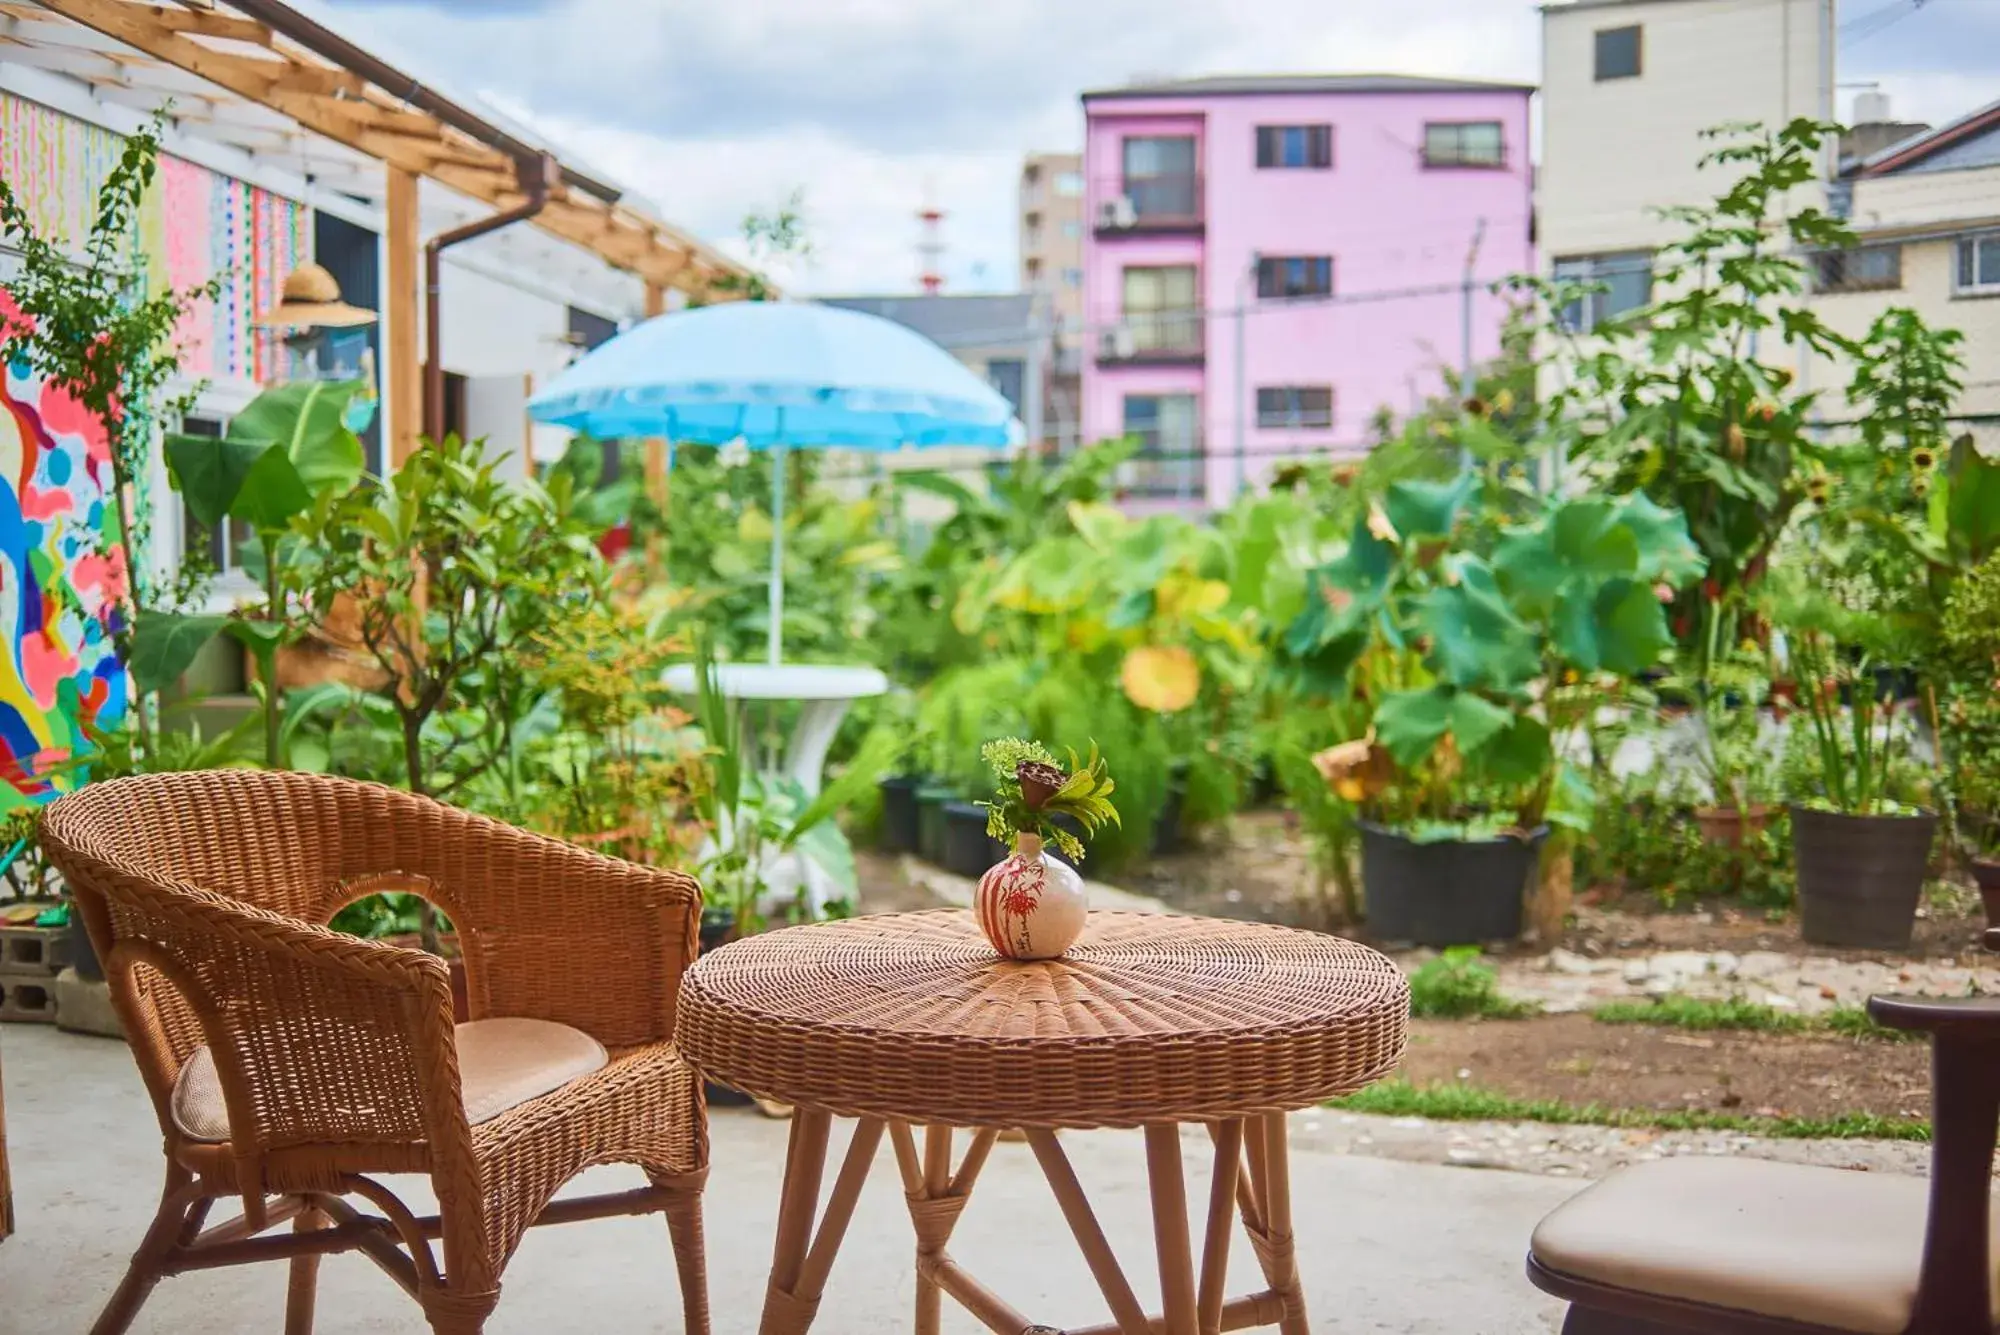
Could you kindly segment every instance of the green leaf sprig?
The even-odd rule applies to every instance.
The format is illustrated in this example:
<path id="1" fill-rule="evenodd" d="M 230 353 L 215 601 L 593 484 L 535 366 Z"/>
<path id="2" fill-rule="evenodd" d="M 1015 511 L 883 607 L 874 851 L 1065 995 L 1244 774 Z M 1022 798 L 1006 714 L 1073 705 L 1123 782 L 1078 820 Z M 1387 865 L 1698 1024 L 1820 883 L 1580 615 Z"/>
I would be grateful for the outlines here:
<path id="1" fill-rule="evenodd" d="M 1116 786 L 1093 741 L 1087 759 L 1080 761 L 1072 748 L 1067 751 L 1067 771 L 1048 748 L 1037 742 L 1016 737 L 989 741 L 980 752 L 992 772 L 997 790 L 994 800 L 977 804 L 988 809 L 988 836 L 1011 843 L 1020 834 L 1035 834 L 1075 862 L 1083 859 L 1085 848 L 1073 832 L 1054 822 L 1057 816 L 1069 816 L 1089 835 L 1106 826 L 1120 824 L 1120 816 L 1110 797 Z"/>

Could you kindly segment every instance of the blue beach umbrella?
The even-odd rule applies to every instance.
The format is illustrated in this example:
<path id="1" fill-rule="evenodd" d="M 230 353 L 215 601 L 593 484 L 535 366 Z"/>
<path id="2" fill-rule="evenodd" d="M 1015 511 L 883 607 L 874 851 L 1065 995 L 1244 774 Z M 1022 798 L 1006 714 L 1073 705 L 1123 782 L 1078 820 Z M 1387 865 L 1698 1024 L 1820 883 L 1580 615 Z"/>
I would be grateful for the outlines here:
<path id="1" fill-rule="evenodd" d="M 529 402 L 534 418 L 602 438 L 659 437 L 672 443 L 743 444 L 774 451 L 769 661 L 776 665 L 781 657 L 783 501 L 786 452 L 798 448 L 894 449 L 951 445 L 1003 448 L 1022 438 L 1007 399 L 941 347 L 905 326 L 869 313 L 800 302 L 737 302 L 657 316 L 610 340 L 572 365 Z"/>

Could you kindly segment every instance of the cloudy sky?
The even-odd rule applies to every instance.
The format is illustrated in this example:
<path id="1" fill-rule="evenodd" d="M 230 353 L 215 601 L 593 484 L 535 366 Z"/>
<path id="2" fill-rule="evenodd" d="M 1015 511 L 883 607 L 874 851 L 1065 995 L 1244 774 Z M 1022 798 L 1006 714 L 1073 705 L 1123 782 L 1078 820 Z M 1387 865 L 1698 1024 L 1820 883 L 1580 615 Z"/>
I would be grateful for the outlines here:
<path id="1" fill-rule="evenodd" d="M 346 30 L 408 56 L 411 67 L 489 99 L 651 198 L 667 217 L 731 248 L 746 211 L 770 211 L 801 190 L 816 255 L 803 271 L 781 276 L 797 291 L 898 292 L 914 285 L 917 208 L 928 198 L 946 210 L 948 291 L 1010 288 L 1015 284 L 1014 185 L 1023 151 L 1076 148 L 1082 139 L 1078 91 L 1148 77 L 1227 72 L 1382 70 L 1532 80 L 1538 76 L 1538 14 L 1529 0 L 332 0 Z M 2000 49 L 2000 0 L 1840 0 L 1840 82 L 1875 81 L 1894 98 L 1896 116 L 1940 122 L 2000 96 L 1989 53 Z"/>

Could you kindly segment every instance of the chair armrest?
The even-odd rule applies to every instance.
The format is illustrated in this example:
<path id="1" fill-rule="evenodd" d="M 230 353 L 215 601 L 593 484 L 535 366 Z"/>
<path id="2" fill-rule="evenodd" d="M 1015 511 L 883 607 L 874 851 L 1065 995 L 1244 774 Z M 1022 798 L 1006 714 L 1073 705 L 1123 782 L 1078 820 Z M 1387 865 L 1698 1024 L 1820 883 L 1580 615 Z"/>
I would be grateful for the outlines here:
<path id="1" fill-rule="evenodd" d="M 2000 1125 L 2000 997 L 1930 998 L 1877 996 L 1868 1000 L 1869 1015 L 1887 1027 L 1928 1034 L 1932 1042 L 1932 1155 L 1925 1241 L 1911 1329 L 1946 1335 L 1989 1335 L 1993 1328 L 1989 1245 L 1991 1180 L 1996 1136 Z"/>
<path id="2" fill-rule="evenodd" d="M 1960 1041 L 2000 1044 L 2000 997 L 1964 997 L 1936 998 L 1881 995 L 1868 998 L 1868 1014 L 1878 1023 L 1892 1029 L 1929 1034 L 1935 1037 L 1947 1035 Z"/>
<path id="3" fill-rule="evenodd" d="M 612 1048 L 666 1040 L 672 1036 L 679 983 L 698 946 L 701 893 L 698 882 L 683 873 L 647 867 L 461 812 L 447 846 L 430 849 L 422 869 L 437 886 L 436 898 L 457 927 L 465 964 L 470 1017 L 505 1016 L 549 1020 L 574 1026 Z"/>

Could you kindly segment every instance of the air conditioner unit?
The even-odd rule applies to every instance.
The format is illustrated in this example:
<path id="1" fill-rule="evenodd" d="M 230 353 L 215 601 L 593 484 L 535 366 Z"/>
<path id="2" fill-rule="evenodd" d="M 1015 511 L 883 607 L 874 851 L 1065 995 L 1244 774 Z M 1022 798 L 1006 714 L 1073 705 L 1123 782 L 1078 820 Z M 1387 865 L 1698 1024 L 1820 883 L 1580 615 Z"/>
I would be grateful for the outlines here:
<path id="1" fill-rule="evenodd" d="M 1137 220 L 1137 208 L 1129 195 L 1101 201 L 1099 208 L 1099 227 L 1124 229 L 1133 227 Z"/>
<path id="2" fill-rule="evenodd" d="M 1099 331 L 1099 356 L 1101 360 L 1130 360 L 1137 352 L 1135 335 L 1128 326 L 1120 325 Z"/>

